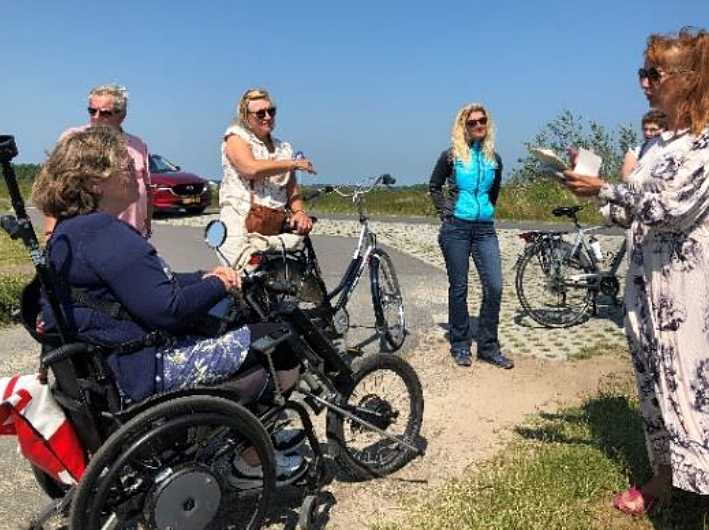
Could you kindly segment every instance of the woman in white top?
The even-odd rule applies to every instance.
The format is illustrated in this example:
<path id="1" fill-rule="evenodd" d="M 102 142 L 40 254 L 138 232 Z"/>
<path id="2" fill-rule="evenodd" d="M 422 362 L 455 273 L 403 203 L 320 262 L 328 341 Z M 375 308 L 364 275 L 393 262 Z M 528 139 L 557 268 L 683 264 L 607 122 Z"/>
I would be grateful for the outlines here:
<path id="1" fill-rule="evenodd" d="M 234 123 L 225 131 L 221 148 L 223 173 L 219 200 L 222 221 L 229 227 L 227 240 L 221 249 L 230 263 L 234 262 L 247 240 L 246 220 L 252 201 L 256 204 L 272 208 L 290 210 L 290 225 L 297 234 L 307 234 L 312 228 L 312 221 L 305 211 L 302 199 L 299 194 L 295 171 L 299 170 L 314 174 L 316 169 L 307 158 L 293 156 L 291 145 L 272 136 L 275 127 L 276 107 L 266 89 L 249 89 L 242 95 Z"/>

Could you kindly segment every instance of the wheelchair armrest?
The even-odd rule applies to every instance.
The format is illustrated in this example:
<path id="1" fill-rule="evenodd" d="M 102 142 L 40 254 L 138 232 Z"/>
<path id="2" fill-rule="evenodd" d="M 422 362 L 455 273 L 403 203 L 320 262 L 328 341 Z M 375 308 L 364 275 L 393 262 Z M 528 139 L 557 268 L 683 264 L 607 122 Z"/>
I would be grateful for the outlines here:
<path id="1" fill-rule="evenodd" d="M 72 343 L 60 346 L 41 355 L 40 362 L 42 366 L 49 367 L 58 362 L 66 360 L 79 354 L 91 353 L 95 350 L 96 346 L 85 343 Z"/>

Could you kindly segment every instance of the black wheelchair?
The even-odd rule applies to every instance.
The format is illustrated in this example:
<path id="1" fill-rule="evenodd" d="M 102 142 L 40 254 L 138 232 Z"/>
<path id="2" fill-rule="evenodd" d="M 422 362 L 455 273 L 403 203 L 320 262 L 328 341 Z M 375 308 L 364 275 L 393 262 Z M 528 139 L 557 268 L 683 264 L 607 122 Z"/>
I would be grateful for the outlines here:
<path id="1" fill-rule="evenodd" d="M 419 436 L 424 409 L 421 385 L 413 368 L 398 356 L 372 354 L 349 364 L 317 326 L 294 303 L 270 304 L 266 310 L 260 300 L 294 291 L 290 283 L 273 281 L 262 273 L 246 278 L 238 298 L 258 320 L 284 324 L 251 345 L 268 358 L 279 343 L 296 335 L 300 346 L 296 352 L 301 362 L 301 376 L 292 394 L 286 395 L 276 384 L 264 413 L 245 405 L 238 386 L 231 381 L 212 387 L 198 387 L 159 394 L 137 403 L 125 403 L 104 358 L 106 347 L 74 340 L 68 330 L 52 286 L 51 269 L 45 261 L 25 209 L 10 161 L 17 153 L 12 136 L 0 136 L 0 163 L 16 215 L 3 216 L 0 225 L 14 239 L 21 239 L 29 251 L 38 274 L 22 293 L 20 318 L 29 333 L 41 344 L 40 373 L 52 387 L 52 393 L 78 435 L 89 464 L 75 486 L 65 487 L 39 468 L 33 468 L 38 483 L 53 500 L 26 528 L 42 530 L 49 520 L 62 516 L 72 530 L 125 529 L 193 530 L 227 528 L 257 529 L 263 524 L 276 488 L 274 448 L 268 430 L 285 411 L 297 418 L 305 430 L 309 448 L 307 473 L 294 485 L 304 488 L 298 525 L 310 529 L 318 512 L 318 494 L 326 479 L 323 448 L 317 439 L 308 409 L 317 414 L 327 409 L 326 434 L 332 456 L 356 480 L 381 477 L 400 469 L 412 458 L 423 453 Z M 247 449 L 255 452 L 263 470 L 259 483 L 241 483 L 231 475 L 231 461 Z M 59 333 L 53 335 L 36 331 L 42 290 L 52 308 Z M 207 243 L 217 248 L 226 234 L 222 224 L 207 229 Z M 236 311 L 230 311 L 224 318 L 232 318 Z M 272 362 L 269 369 L 276 380 Z"/>

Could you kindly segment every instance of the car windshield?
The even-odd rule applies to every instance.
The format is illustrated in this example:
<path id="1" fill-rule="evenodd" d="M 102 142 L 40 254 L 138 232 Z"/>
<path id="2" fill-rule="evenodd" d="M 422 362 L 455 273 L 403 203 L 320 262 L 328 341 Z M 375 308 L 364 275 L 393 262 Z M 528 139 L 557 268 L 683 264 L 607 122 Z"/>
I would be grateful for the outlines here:
<path id="1" fill-rule="evenodd" d="M 151 173 L 163 173 L 179 171 L 179 168 L 168 160 L 159 155 L 150 155 L 149 157 L 150 169 Z"/>

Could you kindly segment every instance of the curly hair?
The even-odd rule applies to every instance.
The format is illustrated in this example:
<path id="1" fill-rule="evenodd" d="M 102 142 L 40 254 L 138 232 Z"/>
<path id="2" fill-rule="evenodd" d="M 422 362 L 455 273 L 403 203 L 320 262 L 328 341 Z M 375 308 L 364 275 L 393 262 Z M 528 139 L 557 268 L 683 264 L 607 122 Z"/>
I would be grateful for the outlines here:
<path id="1" fill-rule="evenodd" d="M 694 134 L 698 134 L 709 125 L 709 33 L 705 30 L 700 30 L 689 28 L 684 28 L 677 33 L 662 35 L 654 34 L 649 37 L 645 53 L 646 60 L 652 64 L 659 66 L 668 71 L 673 71 L 683 76 L 683 83 L 677 111 L 677 117 L 681 123 L 685 123 Z"/>
<path id="2" fill-rule="evenodd" d="M 495 126 L 490 112 L 480 103 L 470 103 L 459 110 L 455 118 L 451 132 L 451 157 L 453 161 L 460 160 L 467 164 L 471 160 L 470 151 L 470 138 L 467 131 L 466 122 L 470 113 L 474 111 L 482 112 L 487 118 L 488 122 L 487 129 L 487 133 L 482 143 L 482 151 L 486 159 L 492 163 L 495 159 Z"/>
<path id="3" fill-rule="evenodd" d="M 41 169 L 32 189 L 32 201 L 46 215 L 57 218 L 64 218 L 90 213 L 96 211 L 101 195 L 95 183 L 109 178 L 118 172 L 127 153 L 122 134 L 106 126 L 97 126 L 73 133 L 59 142 L 48 156 Z"/>
<path id="4" fill-rule="evenodd" d="M 237 107 L 237 114 L 234 121 L 237 125 L 247 128 L 249 110 L 248 109 L 249 103 L 254 100 L 265 99 L 274 104 L 269 92 L 264 88 L 249 88 L 242 96 Z"/>

